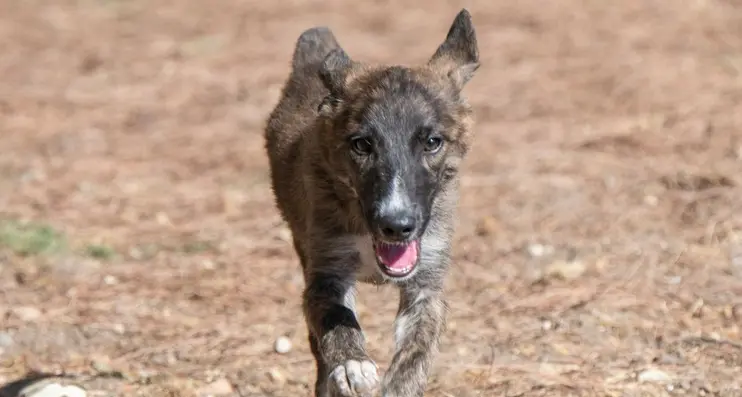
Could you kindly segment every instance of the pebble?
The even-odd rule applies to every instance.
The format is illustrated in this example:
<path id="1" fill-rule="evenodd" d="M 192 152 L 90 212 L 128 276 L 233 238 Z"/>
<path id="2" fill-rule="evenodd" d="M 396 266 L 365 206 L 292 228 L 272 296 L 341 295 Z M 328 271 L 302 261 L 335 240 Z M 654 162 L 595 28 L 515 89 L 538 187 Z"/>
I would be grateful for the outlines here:
<path id="1" fill-rule="evenodd" d="M 549 276 L 566 280 L 576 279 L 584 274 L 587 269 L 584 263 L 580 261 L 555 261 L 547 267 L 546 272 Z"/>
<path id="2" fill-rule="evenodd" d="M 501 228 L 496 219 L 492 217 L 483 217 L 479 222 L 476 227 L 476 231 L 477 235 L 482 236 L 491 236 L 496 234 Z"/>
<path id="3" fill-rule="evenodd" d="M 665 278 L 667 284 L 673 285 L 677 285 L 681 283 L 682 281 L 682 276 L 669 276 Z"/>
<path id="4" fill-rule="evenodd" d="M 277 233 L 278 239 L 282 241 L 287 243 L 291 243 L 293 241 L 293 237 L 291 232 L 289 228 L 285 227 L 283 227 L 279 229 Z"/>
<path id="5" fill-rule="evenodd" d="M 172 226 L 171 220 L 170 219 L 167 213 L 163 212 L 157 212 L 155 215 L 155 219 L 157 223 L 163 226 Z"/>
<path id="6" fill-rule="evenodd" d="M 637 380 L 642 383 L 646 382 L 663 383 L 670 382 L 672 378 L 668 374 L 658 369 L 647 369 L 638 374 Z"/>
<path id="7" fill-rule="evenodd" d="M 12 313 L 22 321 L 27 322 L 33 321 L 38 319 L 42 316 L 42 312 L 38 309 L 34 307 L 17 307 L 12 309 Z"/>
<path id="8" fill-rule="evenodd" d="M 283 384 L 286 382 L 286 378 L 284 374 L 277 368 L 273 367 L 275 368 L 271 368 L 268 372 L 268 376 L 273 383 L 279 384 Z"/>
<path id="9" fill-rule="evenodd" d="M 281 336 L 277 338 L 275 342 L 274 349 L 277 353 L 281 354 L 285 354 L 289 352 L 292 348 L 292 344 L 290 339 L 285 336 Z"/>
<path id="10" fill-rule="evenodd" d="M 214 270 L 216 267 L 216 265 L 214 261 L 210 259 L 204 259 L 201 264 L 204 269 L 209 270 Z"/>
<path id="11" fill-rule="evenodd" d="M 58 383 L 45 384 L 43 387 L 37 389 L 31 388 L 31 389 L 22 391 L 19 395 L 19 397 L 86 397 L 87 395 L 86 391 L 78 386 L 70 385 L 62 385 Z"/>
<path id="12" fill-rule="evenodd" d="M 126 331 L 125 325 L 118 323 L 112 325 L 112 328 L 116 333 L 121 335 L 125 333 Z"/>
<path id="13" fill-rule="evenodd" d="M 196 392 L 199 397 L 213 397 L 229 395 L 235 392 L 230 382 L 226 378 L 222 378 L 202 387 Z"/>
<path id="14" fill-rule="evenodd" d="M 114 372 L 114 370 L 110 360 L 108 357 L 100 356 L 102 357 L 97 357 L 91 360 L 91 367 L 99 373 L 109 374 Z"/>
<path id="15" fill-rule="evenodd" d="M 652 195 L 648 195 L 644 197 L 644 203 L 650 206 L 657 206 L 659 200 L 658 200 L 657 196 Z"/>
<path id="16" fill-rule="evenodd" d="M 549 254 L 553 251 L 553 247 L 543 245 L 538 243 L 528 244 L 527 250 L 530 256 L 536 258 L 542 257 Z"/>

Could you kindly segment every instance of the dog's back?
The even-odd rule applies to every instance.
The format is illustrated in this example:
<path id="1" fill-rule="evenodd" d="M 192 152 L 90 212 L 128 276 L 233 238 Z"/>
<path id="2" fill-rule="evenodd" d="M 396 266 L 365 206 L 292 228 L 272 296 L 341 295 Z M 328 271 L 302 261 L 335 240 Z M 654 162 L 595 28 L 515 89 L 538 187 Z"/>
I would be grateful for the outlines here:
<path id="1" fill-rule="evenodd" d="M 327 27 L 316 27 L 307 30 L 301 34 L 296 43 L 292 61 L 292 69 L 278 103 L 269 117 L 265 132 L 266 146 L 271 166 L 271 177 L 278 207 L 286 221 L 293 225 L 300 224 L 302 213 L 294 209 L 307 195 L 301 182 L 301 169 L 306 165 L 303 161 L 303 142 L 314 129 L 320 102 L 329 92 L 320 79 L 320 71 L 322 63 L 327 54 L 339 46 L 332 32 Z"/>

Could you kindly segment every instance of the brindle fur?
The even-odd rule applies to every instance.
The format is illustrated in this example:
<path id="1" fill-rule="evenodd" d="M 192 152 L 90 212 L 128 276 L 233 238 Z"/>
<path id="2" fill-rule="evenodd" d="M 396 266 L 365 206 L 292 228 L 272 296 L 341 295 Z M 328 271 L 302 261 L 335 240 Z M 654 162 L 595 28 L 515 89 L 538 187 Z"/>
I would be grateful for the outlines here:
<path id="1" fill-rule="evenodd" d="M 305 31 L 296 42 L 291 71 L 278 103 L 268 120 L 265 137 L 276 204 L 292 232 L 294 246 L 301 263 L 306 284 L 303 296 L 303 308 L 310 336 L 309 341 L 317 365 L 315 396 L 367 396 L 379 388 L 384 397 L 423 396 L 431 363 L 437 351 L 446 316 L 443 286 L 449 264 L 458 190 L 458 168 L 470 145 L 472 120 L 471 109 L 460 92 L 479 66 L 477 43 L 469 12 L 464 9 L 456 17 L 445 40 L 426 64 L 412 67 L 371 65 L 350 59 L 327 27 L 316 27 Z M 368 206 L 375 207 L 380 199 L 378 189 L 387 189 L 389 171 L 406 180 L 409 200 L 419 211 L 420 249 L 418 265 L 410 276 L 396 279 L 384 276 L 376 266 L 371 244 L 375 231 L 371 224 Z M 388 283 L 396 285 L 401 293 L 395 326 L 395 355 L 383 379 L 378 380 L 376 365 L 366 352 L 363 333 L 355 312 L 355 282 Z M 390 142 L 409 136 L 417 123 L 434 123 L 445 144 L 439 153 L 419 159 L 405 152 L 372 170 L 349 154 L 348 134 L 370 123 Z"/>

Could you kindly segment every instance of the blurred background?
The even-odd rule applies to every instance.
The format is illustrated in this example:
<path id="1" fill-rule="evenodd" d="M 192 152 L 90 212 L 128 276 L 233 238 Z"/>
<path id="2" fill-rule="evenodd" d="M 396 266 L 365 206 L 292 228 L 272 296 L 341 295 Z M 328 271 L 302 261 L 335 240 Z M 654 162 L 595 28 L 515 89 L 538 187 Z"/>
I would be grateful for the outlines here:
<path id="1" fill-rule="evenodd" d="M 464 167 L 455 260 L 448 284 L 450 306 L 449 325 L 427 396 L 741 396 L 742 249 L 742 3 L 735 0 L 652 0 L 396 1 L 287 0 L 283 1 L 1 0 L 0 9 L 0 379 L 5 385 L 32 371 L 70 375 L 93 396 L 309 396 L 315 374 L 300 309 L 301 277 L 288 232 L 274 208 L 262 138 L 263 122 L 277 100 L 298 34 L 310 26 L 328 25 L 351 56 L 365 61 L 404 64 L 424 63 L 443 39 L 458 10 L 468 7 L 477 30 L 482 66 L 465 91 L 476 112 L 476 143 Z M 361 287 L 359 309 L 370 352 L 383 369 L 389 363 L 397 295 L 392 288 Z"/>

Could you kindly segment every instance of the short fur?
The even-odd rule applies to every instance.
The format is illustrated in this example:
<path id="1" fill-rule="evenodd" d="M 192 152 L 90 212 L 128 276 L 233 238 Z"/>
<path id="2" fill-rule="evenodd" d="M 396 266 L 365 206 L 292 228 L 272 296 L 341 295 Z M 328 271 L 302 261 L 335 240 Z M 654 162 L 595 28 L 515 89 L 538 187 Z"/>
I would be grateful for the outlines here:
<path id="1" fill-rule="evenodd" d="M 296 42 L 291 71 L 278 104 L 269 117 L 265 135 L 276 205 L 292 231 L 294 246 L 301 263 L 306 284 L 303 299 L 304 312 L 310 336 L 309 341 L 317 365 L 316 396 L 368 396 L 380 386 L 383 397 L 423 396 L 431 363 L 437 351 L 446 316 L 443 283 L 448 269 L 458 193 L 458 169 L 471 144 L 472 113 L 461 91 L 480 65 L 475 33 L 468 10 L 458 13 L 445 40 L 426 64 L 413 67 L 367 65 L 350 58 L 327 27 L 316 27 L 303 32 Z M 366 352 L 363 333 L 355 312 L 355 282 L 392 283 L 400 289 L 399 309 L 395 323 L 395 355 L 382 381 L 377 378 L 377 367 Z M 401 270 L 383 266 L 377 246 L 417 247 L 416 263 Z"/>

